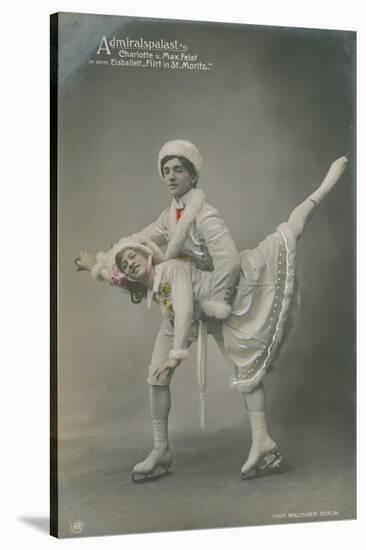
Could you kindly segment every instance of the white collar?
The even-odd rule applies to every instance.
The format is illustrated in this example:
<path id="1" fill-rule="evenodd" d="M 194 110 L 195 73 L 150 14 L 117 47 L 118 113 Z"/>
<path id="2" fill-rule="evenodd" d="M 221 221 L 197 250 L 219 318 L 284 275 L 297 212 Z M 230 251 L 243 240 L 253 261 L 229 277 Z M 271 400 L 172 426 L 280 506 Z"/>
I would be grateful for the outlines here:
<path id="1" fill-rule="evenodd" d="M 176 209 L 177 208 L 184 208 L 189 200 L 193 193 L 192 193 L 195 189 L 196 188 L 191 188 L 190 190 L 183 195 L 177 198 L 178 199 L 173 198 L 173 203 Z"/>

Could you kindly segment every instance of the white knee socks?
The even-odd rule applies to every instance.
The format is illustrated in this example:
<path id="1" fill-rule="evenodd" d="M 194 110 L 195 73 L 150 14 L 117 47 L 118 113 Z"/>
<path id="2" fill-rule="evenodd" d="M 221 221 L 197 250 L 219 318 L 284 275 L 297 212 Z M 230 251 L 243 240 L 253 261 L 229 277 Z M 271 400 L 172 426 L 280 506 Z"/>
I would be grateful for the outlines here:
<path id="1" fill-rule="evenodd" d="M 336 184 L 343 173 L 347 167 L 348 161 L 347 157 L 343 156 L 333 162 L 325 178 L 319 187 L 315 192 L 310 195 L 309 199 L 316 204 L 314 205 L 319 205 L 326 196 L 332 189 Z"/>
<path id="2" fill-rule="evenodd" d="M 288 222 L 292 229 L 295 237 L 297 239 L 301 236 L 307 223 L 314 213 L 316 208 L 333 188 L 347 167 L 348 161 L 347 157 L 342 157 L 333 162 L 325 178 L 319 187 L 302 203 L 294 209 L 289 218 Z"/>
<path id="3" fill-rule="evenodd" d="M 254 443 L 259 440 L 269 438 L 269 433 L 268 435 L 266 420 L 266 416 L 264 411 L 258 411 L 260 412 L 254 411 L 256 412 L 249 412 L 249 419 L 251 427 L 252 437 L 252 442 Z"/>
<path id="4" fill-rule="evenodd" d="M 160 420 L 152 419 L 153 428 L 154 444 L 154 448 L 164 449 L 168 447 L 168 420 L 166 419 Z"/>

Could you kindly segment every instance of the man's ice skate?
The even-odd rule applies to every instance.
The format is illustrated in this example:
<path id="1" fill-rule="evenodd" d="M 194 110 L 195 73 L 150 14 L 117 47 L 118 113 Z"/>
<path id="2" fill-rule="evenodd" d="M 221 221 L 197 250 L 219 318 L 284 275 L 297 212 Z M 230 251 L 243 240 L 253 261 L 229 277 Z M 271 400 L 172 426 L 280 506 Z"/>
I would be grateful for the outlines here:
<path id="1" fill-rule="evenodd" d="M 277 449 L 273 449 L 273 450 L 261 456 L 253 467 L 245 473 L 241 472 L 241 480 L 248 480 L 266 476 L 271 475 L 277 473 L 282 473 L 283 469 L 283 457 Z"/>
<path id="2" fill-rule="evenodd" d="M 132 476 L 132 481 L 135 483 L 151 481 L 172 473 L 169 470 L 172 463 L 172 454 L 169 448 L 153 448 L 153 449 L 143 462 L 138 463 L 133 469 Z"/>

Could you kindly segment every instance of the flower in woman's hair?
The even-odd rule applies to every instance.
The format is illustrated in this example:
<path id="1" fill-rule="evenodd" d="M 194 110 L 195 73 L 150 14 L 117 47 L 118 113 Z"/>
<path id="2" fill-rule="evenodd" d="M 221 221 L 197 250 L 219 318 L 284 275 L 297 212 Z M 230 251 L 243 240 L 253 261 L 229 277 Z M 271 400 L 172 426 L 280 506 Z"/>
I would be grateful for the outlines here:
<path id="1" fill-rule="evenodd" d="M 112 285 L 121 287 L 127 285 L 127 277 L 121 272 L 114 268 L 112 269 L 111 278 L 111 283 Z"/>

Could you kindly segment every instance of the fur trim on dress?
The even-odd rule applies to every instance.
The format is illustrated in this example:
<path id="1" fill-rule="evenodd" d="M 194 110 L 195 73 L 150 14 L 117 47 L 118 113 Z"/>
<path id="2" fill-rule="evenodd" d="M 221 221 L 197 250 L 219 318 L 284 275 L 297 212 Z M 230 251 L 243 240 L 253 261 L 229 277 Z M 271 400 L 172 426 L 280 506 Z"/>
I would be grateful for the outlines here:
<path id="1" fill-rule="evenodd" d="M 201 303 L 201 307 L 203 311 L 207 316 L 222 320 L 228 318 L 231 313 L 232 309 L 230 305 L 223 302 L 216 301 L 212 300 L 205 300 Z"/>
<path id="2" fill-rule="evenodd" d="M 188 231 L 190 227 L 195 220 L 203 205 L 205 200 L 205 195 L 201 189 L 192 189 L 190 198 L 188 200 L 184 210 L 184 214 L 177 224 L 176 215 L 175 203 L 172 201 L 169 214 L 172 227 L 175 227 L 174 231 L 168 244 L 164 259 L 166 260 L 175 258 L 179 256 L 182 247 L 187 237 Z"/>

